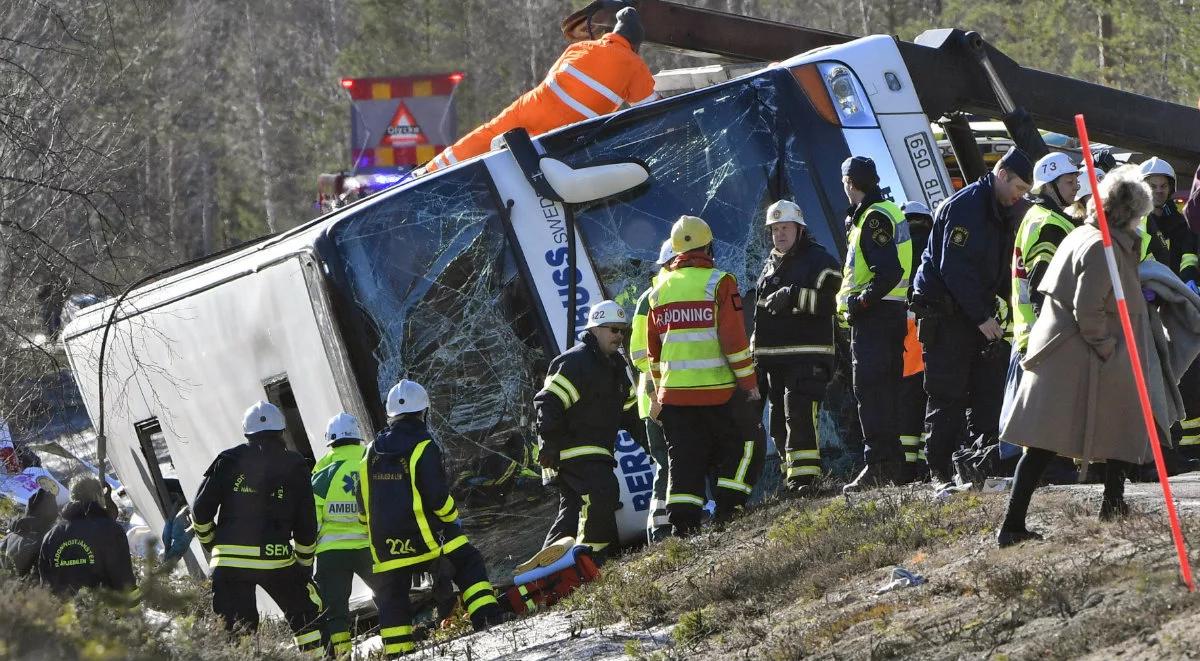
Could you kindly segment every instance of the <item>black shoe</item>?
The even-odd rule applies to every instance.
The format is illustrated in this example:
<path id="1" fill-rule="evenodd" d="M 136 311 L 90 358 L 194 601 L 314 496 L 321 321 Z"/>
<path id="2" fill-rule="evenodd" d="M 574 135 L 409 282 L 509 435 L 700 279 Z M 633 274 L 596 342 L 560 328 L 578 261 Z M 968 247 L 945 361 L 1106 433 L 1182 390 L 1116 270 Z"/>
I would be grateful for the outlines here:
<path id="1" fill-rule="evenodd" d="M 867 490 L 881 487 L 896 483 L 896 477 L 897 472 L 894 463 L 884 463 L 868 464 L 853 481 L 843 487 L 843 494 L 857 493 Z"/>
<path id="2" fill-rule="evenodd" d="M 1000 529 L 997 534 L 997 540 L 999 548 L 1004 548 L 1027 541 L 1041 541 L 1044 537 L 1036 532 L 1027 530 L 1009 531 L 1011 530 Z"/>
<path id="3" fill-rule="evenodd" d="M 1130 508 L 1123 498 L 1112 500 L 1104 499 L 1099 510 L 1099 519 L 1104 522 L 1108 522 L 1128 516 L 1130 512 Z"/>

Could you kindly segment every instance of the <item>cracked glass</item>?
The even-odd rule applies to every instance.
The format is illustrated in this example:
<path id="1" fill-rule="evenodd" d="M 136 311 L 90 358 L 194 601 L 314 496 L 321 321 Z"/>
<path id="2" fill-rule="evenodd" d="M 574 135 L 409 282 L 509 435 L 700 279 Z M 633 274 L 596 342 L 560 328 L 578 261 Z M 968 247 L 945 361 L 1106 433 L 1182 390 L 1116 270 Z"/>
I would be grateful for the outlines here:
<path id="1" fill-rule="evenodd" d="M 763 225 L 766 208 L 777 199 L 792 199 L 803 209 L 810 233 L 833 255 L 843 255 L 845 200 L 840 181 L 840 162 L 850 154 L 840 128 L 822 120 L 799 92 L 787 71 L 775 70 L 677 97 L 669 102 L 572 127 L 540 139 L 548 154 L 576 167 L 616 160 L 637 159 L 650 170 L 650 181 L 633 191 L 576 208 L 579 231 L 608 297 L 613 298 L 630 310 L 658 267 L 655 263 L 660 244 L 668 238 L 671 225 L 684 213 L 706 219 L 714 234 L 715 265 L 736 276 L 742 295 L 747 296 L 747 328 L 753 303 L 752 288 L 770 249 L 769 235 Z M 831 420 L 824 434 L 834 446 L 840 446 Z"/>
<path id="2" fill-rule="evenodd" d="M 532 416 L 532 400 L 543 379 L 547 359 L 538 336 L 537 312 L 521 277 L 492 194 L 486 167 L 477 163 L 434 178 L 345 218 L 332 231 L 343 283 L 374 336 L 369 342 L 380 402 L 402 377 L 422 383 L 430 395 L 429 427 L 444 450 L 444 464 L 468 521 L 483 514 L 477 506 L 502 506 L 517 480 L 540 481 L 528 452 L 532 440 L 524 433 Z"/>

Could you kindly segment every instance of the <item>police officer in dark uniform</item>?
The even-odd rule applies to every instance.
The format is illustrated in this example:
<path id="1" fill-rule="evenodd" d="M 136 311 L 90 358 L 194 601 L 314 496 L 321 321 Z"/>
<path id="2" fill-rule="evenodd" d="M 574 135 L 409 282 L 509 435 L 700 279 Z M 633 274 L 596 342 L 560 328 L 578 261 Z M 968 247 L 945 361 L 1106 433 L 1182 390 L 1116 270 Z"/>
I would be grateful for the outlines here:
<path id="1" fill-rule="evenodd" d="M 906 326 L 906 299 L 911 268 L 911 244 L 907 224 L 900 208 L 883 197 L 875 164 L 870 158 L 855 155 L 842 164 L 844 190 L 850 203 L 848 244 L 841 289 L 838 295 L 838 311 L 842 321 L 850 325 L 853 362 L 853 388 L 859 404 L 859 415 L 863 432 L 865 469 L 843 490 L 848 493 L 886 483 L 902 483 L 905 476 L 897 420 L 898 391 L 903 369 L 902 355 Z"/>
<path id="2" fill-rule="evenodd" d="M 447 563 L 474 629 L 481 630 L 504 619 L 488 577 L 484 558 L 463 533 L 456 502 L 450 492 L 441 459 L 441 450 L 432 438 L 426 424 L 429 399 L 427 391 L 417 382 L 404 379 L 390 389 L 385 403 L 389 422 L 368 448 L 359 469 L 359 519 L 367 528 L 373 562 L 375 600 L 379 610 L 380 632 L 385 658 L 392 659 L 415 651 L 409 595 L 413 573 L 432 570 L 435 562 Z"/>
<path id="3" fill-rule="evenodd" d="M 1004 332 L 997 318 L 997 296 L 1007 300 L 1012 242 L 1006 210 L 1031 189 L 1033 164 L 1025 153 L 1014 147 L 996 164 L 993 171 L 957 192 L 940 206 L 914 282 L 912 306 L 917 315 L 925 365 L 927 458 L 935 484 L 951 482 L 951 454 L 962 445 L 967 407 L 998 418 L 999 404 L 982 400 L 996 395 L 989 386 L 994 378 L 990 357 L 996 344 L 1003 340 Z M 976 422 L 975 427 L 998 426 L 998 419 Z"/>
<path id="4" fill-rule="evenodd" d="M 247 442 L 220 453 L 207 470 L 192 507 L 193 528 L 199 541 L 211 552 L 213 608 L 230 630 L 240 627 L 256 631 L 259 621 L 255 587 L 262 587 L 284 613 L 300 651 L 316 650 L 323 646 L 320 613 L 323 607 L 311 575 L 317 535 L 314 498 L 310 483 L 309 466 L 303 456 L 286 448 L 281 434 L 285 427 L 283 412 L 269 402 L 259 401 L 246 410 L 242 425 Z"/>
<path id="5" fill-rule="evenodd" d="M 591 546 L 594 556 L 601 560 L 620 543 L 615 514 L 620 502 L 620 489 L 613 471 L 615 466 L 614 449 L 618 429 L 626 429 L 641 441 L 644 437 L 644 427 L 637 416 L 635 393 L 620 351 L 629 328 L 629 320 L 624 310 L 616 301 L 605 300 L 590 308 L 582 342 L 562 353 L 551 362 L 543 388 L 534 397 L 537 431 L 541 441 L 539 461 L 544 468 L 556 471 L 560 497 L 559 514 L 546 536 L 544 548 L 564 537 L 575 537 L 577 543 Z"/>
<path id="6" fill-rule="evenodd" d="M 819 405 L 834 369 L 834 342 L 833 331 L 836 300 L 842 277 L 837 261 L 808 233 L 801 209 L 790 200 L 779 200 L 767 209 L 766 224 L 771 232 L 773 247 L 757 283 L 757 299 L 751 348 L 758 367 L 759 389 L 771 403 L 770 424 L 788 490 L 801 495 L 811 495 L 813 482 L 821 475 L 821 461 L 816 431 Z"/>

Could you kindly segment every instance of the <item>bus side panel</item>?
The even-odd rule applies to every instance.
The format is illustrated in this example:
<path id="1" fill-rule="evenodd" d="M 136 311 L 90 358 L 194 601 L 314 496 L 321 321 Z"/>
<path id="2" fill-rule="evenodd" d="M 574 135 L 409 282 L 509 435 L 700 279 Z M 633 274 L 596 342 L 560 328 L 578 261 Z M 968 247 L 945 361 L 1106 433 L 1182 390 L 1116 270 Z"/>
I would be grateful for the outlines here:
<path id="1" fill-rule="evenodd" d="M 343 410 L 299 259 L 292 258 L 247 275 L 200 289 L 191 295 L 116 323 L 110 334 L 105 367 L 106 428 L 109 458 L 139 510 L 154 527 L 164 525 L 145 471 L 134 424 L 154 416 L 159 419 L 184 490 L 190 503 L 208 466 L 219 451 L 242 442 L 242 412 L 256 400 L 265 399 L 264 381 L 287 374 L 314 454 L 320 456 L 327 451 L 321 439 L 327 419 Z M 67 351 L 93 422 L 99 423 L 96 365 L 103 328 L 67 340 Z M 136 299 L 122 309 L 126 313 L 136 308 Z"/>

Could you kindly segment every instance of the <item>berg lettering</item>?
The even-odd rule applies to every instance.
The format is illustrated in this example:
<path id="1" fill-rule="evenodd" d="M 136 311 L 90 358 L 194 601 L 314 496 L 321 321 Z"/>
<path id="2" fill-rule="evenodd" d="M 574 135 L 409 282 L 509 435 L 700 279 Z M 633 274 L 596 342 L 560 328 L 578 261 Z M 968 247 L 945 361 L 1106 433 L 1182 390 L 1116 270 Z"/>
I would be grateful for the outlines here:
<path id="1" fill-rule="evenodd" d="M 652 497 L 653 485 L 653 468 L 650 458 L 645 452 L 627 432 L 621 431 L 618 435 L 617 441 L 615 446 L 619 457 L 618 463 L 624 480 L 630 494 L 632 503 L 635 511 L 641 512 L 649 510 Z"/>

